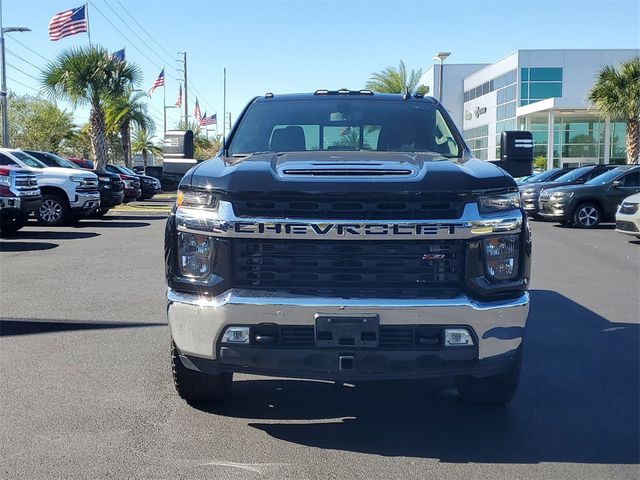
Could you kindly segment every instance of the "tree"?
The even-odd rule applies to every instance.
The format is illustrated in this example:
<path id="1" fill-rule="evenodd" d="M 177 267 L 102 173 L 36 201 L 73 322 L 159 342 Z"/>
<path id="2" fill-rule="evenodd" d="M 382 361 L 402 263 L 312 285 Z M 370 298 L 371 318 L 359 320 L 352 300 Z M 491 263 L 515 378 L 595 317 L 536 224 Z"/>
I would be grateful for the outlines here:
<path id="1" fill-rule="evenodd" d="M 45 90 L 51 97 L 67 100 L 75 107 L 85 105 L 90 107 L 90 131 L 92 147 L 96 162 L 96 169 L 104 169 L 108 159 L 108 148 L 105 136 L 106 130 L 104 108 L 106 102 L 125 93 L 128 88 L 139 83 L 141 79 L 140 69 L 134 64 L 112 59 L 106 49 L 102 47 L 75 47 L 65 51 L 46 66 L 42 73 L 42 84 Z"/>
<path id="2" fill-rule="evenodd" d="M 137 128 L 133 131 L 131 148 L 133 152 L 141 154 L 143 158 L 143 164 L 146 168 L 148 161 L 149 155 L 158 156 L 162 154 L 162 148 L 155 143 L 153 134 L 144 128 Z"/>
<path id="3" fill-rule="evenodd" d="M 69 137 L 63 141 L 60 147 L 60 153 L 69 156 L 84 159 L 90 159 L 95 160 L 92 154 L 92 147 L 90 133 L 90 123 L 86 123 L 82 126 L 74 130 Z"/>
<path id="4" fill-rule="evenodd" d="M 155 130 L 155 123 L 148 113 L 146 104 L 141 99 L 146 98 L 146 94 L 141 92 L 133 92 L 129 89 L 124 95 L 112 98 L 107 101 L 105 107 L 105 116 L 107 131 L 110 132 L 119 133 L 124 159 L 126 166 L 131 167 L 131 158 L 130 137 L 132 124 L 136 129 L 147 131 L 151 133 Z"/>
<path id="5" fill-rule="evenodd" d="M 621 64 L 617 68 L 607 65 L 599 72 L 597 79 L 588 96 L 594 107 L 612 120 L 624 120 L 626 124 L 626 149 L 627 163 L 639 164 L 640 148 L 640 57 L 635 57 Z"/>
<path id="6" fill-rule="evenodd" d="M 364 87 L 375 92 L 386 93 L 394 93 L 401 94 L 408 92 L 412 94 L 418 93 L 427 94 L 427 87 L 419 84 L 420 79 L 423 73 L 421 69 L 414 71 L 413 68 L 408 75 L 406 66 L 401 59 L 397 70 L 395 67 L 388 67 L 381 71 L 372 74 Z"/>
<path id="7" fill-rule="evenodd" d="M 72 136 L 74 127 L 72 113 L 62 110 L 49 100 L 36 96 L 11 94 L 11 108 L 9 112 L 9 136 L 11 145 L 15 148 L 41 150 L 58 152 L 62 142 Z"/>

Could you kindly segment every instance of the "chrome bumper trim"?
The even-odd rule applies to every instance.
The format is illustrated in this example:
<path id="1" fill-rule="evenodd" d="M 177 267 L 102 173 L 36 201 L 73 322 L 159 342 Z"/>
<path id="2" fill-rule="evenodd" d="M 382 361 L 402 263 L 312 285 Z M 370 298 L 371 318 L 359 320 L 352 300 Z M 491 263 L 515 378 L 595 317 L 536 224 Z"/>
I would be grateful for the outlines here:
<path id="1" fill-rule="evenodd" d="M 410 309 L 426 307 L 468 307 L 478 311 L 482 311 L 526 306 L 529 302 L 529 295 L 526 291 L 518 298 L 509 300 L 489 301 L 479 301 L 471 299 L 463 295 L 449 299 L 404 299 L 382 298 L 352 298 L 346 299 L 340 298 L 312 297 L 274 294 L 266 296 L 263 291 L 232 289 L 216 297 L 210 298 L 188 293 L 176 292 L 168 287 L 167 292 L 167 300 L 199 307 L 212 307 L 216 308 L 228 305 L 259 305 L 314 307 L 322 308 L 326 307 L 343 309 L 356 307 L 375 308 L 399 308 Z"/>
<path id="2" fill-rule="evenodd" d="M 468 239 L 479 236 L 503 232 L 510 233 L 518 233 L 522 230 L 523 220 L 521 211 L 510 211 L 487 215 L 481 215 L 476 203 L 466 203 L 462 216 L 458 219 L 405 221 L 383 220 L 334 220 L 271 218 L 251 218 L 237 217 L 230 202 L 221 201 L 217 209 L 178 208 L 175 214 L 177 230 L 199 234 L 208 234 L 221 237 L 277 239 L 287 238 L 296 239 L 358 240 L 415 239 Z"/>

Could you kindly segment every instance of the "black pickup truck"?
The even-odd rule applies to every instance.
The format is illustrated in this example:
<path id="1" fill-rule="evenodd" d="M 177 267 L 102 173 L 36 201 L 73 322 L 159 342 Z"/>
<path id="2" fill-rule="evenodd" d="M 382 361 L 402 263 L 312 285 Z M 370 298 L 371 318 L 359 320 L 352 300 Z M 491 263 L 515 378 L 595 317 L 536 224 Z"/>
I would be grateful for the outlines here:
<path id="1" fill-rule="evenodd" d="M 218 156 L 189 170 L 180 184 L 176 205 L 166 225 L 165 250 L 169 325 L 171 333 L 174 383 L 180 396 L 188 401 L 221 398 L 229 393 L 233 372 L 354 382 L 367 380 L 454 376 L 462 398 L 471 402 L 506 403 L 512 398 L 519 380 L 524 329 L 528 313 L 531 239 L 515 180 L 500 167 L 474 158 L 443 106 L 431 97 L 372 93 L 368 91 L 318 91 L 311 94 L 267 95 L 253 99 L 240 116 Z"/>

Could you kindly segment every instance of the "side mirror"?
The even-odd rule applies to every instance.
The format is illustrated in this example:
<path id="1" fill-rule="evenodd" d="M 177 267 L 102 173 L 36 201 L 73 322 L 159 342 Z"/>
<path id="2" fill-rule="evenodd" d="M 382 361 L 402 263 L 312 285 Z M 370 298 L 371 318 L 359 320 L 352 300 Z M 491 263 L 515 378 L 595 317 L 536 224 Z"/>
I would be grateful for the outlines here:
<path id="1" fill-rule="evenodd" d="M 622 186 L 623 184 L 624 183 L 620 180 L 614 180 L 611 185 L 614 188 L 618 188 Z"/>
<path id="2" fill-rule="evenodd" d="M 528 131 L 503 131 L 501 135 L 500 150 L 500 160 L 495 163 L 514 177 L 519 177 L 533 174 L 533 148 L 534 146 L 532 133 Z"/>

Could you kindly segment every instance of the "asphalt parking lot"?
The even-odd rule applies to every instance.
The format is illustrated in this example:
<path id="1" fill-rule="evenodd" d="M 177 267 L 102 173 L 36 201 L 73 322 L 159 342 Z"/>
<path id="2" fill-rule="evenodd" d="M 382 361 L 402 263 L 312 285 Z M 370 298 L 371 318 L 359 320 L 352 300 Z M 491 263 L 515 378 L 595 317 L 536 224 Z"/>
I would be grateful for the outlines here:
<path id="1" fill-rule="evenodd" d="M 174 394 L 169 365 L 169 337 L 165 314 L 163 266 L 163 218 L 152 216 L 113 216 L 103 221 L 83 221 L 73 228 L 26 227 L 17 237 L 0 242 L 0 433 L 0 478 L 229 478 L 233 479 L 510 478 L 618 479 L 638 478 L 640 458 L 640 241 L 606 228 L 586 232 L 535 221 L 532 297 L 521 386 L 513 402 L 506 408 L 472 407 L 461 403 L 447 382 L 408 382 L 350 387 L 328 383 L 238 376 L 231 399 L 218 406 L 190 407 Z"/>

